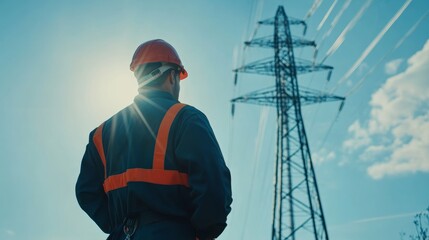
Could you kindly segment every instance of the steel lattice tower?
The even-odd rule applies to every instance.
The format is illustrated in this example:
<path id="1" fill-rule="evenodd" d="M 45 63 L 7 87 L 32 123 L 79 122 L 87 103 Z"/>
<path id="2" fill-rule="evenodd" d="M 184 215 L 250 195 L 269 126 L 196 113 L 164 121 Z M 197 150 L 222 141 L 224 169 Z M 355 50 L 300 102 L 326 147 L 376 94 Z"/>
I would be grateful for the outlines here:
<path id="1" fill-rule="evenodd" d="M 328 234 L 320 197 L 301 111 L 301 105 L 331 101 L 344 101 L 343 97 L 323 93 L 315 90 L 298 88 L 297 74 L 323 70 L 328 70 L 328 80 L 332 70 L 331 66 L 316 64 L 303 60 L 299 60 L 294 57 L 293 47 L 317 46 L 314 41 L 292 38 L 289 25 L 302 24 L 306 28 L 305 22 L 297 19 L 288 18 L 284 10 L 283 6 L 279 6 L 275 16 L 276 17 L 257 22 L 262 25 L 274 25 L 274 35 L 254 39 L 244 43 L 248 46 L 274 48 L 274 57 L 266 58 L 240 67 L 234 70 L 236 74 L 235 83 L 237 82 L 237 72 L 252 73 L 275 76 L 275 86 L 271 88 L 260 90 L 232 99 L 233 114 L 235 103 L 239 102 L 273 106 L 277 108 L 277 133 L 275 170 L 273 216 L 272 225 L 272 240 L 295 239 L 308 239 L 329 240 Z"/>

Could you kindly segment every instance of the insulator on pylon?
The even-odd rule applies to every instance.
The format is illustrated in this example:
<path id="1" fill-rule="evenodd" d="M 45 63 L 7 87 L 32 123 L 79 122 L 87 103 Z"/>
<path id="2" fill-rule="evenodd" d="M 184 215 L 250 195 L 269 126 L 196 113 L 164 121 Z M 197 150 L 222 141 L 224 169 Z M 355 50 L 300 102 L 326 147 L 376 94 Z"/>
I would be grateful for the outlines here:
<path id="1" fill-rule="evenodd" d="M 303 26 L 304 25 L 303 34 L 305 37 L 307 29 L 307 26 L 304 22 Z"/>
<path id="2" fill-rule="evenodd" d="M 340 105 L 339 110 L 339 112 L 341 112 L 344 106 L 345 102 L 344 100 L 343 100 Z"/>
<path id="3" fill-rule="evenodd" d="M 332 74 L 332 70 L 331 69 L 328 73 L 327 80 L 329 82 Z"/>
<path id="4" fill-rule="evenodd" d="M 232 103 L 231 108 L 231 115 L 234 116 L 235 110 L 235 105 L 236 104 Z"/>
<path id="5" fill-rule="evenodd" d="M 236 86 L 238 81 L 238 76 L 237 72 L 235 72 L 234 81 L 234 86 Z"/>
<path id="6" fill-rule="evenodd" d="M 314 51 L 313 58 L 313 65 L 315 65 L 318 53 L 318 48 L 316 47 Z"/>

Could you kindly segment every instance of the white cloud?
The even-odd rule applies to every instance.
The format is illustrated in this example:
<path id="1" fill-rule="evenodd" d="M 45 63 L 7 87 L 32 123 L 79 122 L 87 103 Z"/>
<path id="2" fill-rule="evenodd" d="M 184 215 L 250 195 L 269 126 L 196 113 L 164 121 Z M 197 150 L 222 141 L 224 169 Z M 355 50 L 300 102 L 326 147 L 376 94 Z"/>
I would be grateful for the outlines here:
<path id="1" fill-rule="evenodd" d="M 352 125 L 349 126 L 348 131 L 350 133 L 354 136 L 352 139 L 347 140 L 343 143 L 343 147 L 347 150 L 355 150 L 363 146 L 370 144 L 371 140 L 370 138 L 367 130 L 361 127 L 359 121 L 355 121 Z"/>
<path id="2" fill-rule="evenodd" d="M 408 65 L 406 70 L 389 78 L 382 87 L 373 94 L 370 102 L 371 110 L 370 118 L 363 126 L 359 121 L 355 121 L 348 130 L 352 137 L 343 143 L 343 147 L 350 152 L 360 150 L 360 159 L 372 161 L 372 165 L 368 167 L 367 172 L 373 179 L 380 179 L 384 176 L 418 172 L 416 171 L 429 172 L 429 132 L 429 67 L 429 39 L 422 49 L 408 59 Z M 398 66 L 392 63 L 391 70 L 396 72 Z"/>
<path id="3" fill-rule="evenodd" d="M 312 153 L 312 157 L 313 163 L 317 164 L 321 164 L 326 162 L 331 161 L 335 159 L 336 155 L 334 151 L 329 151 L 325 148 L 323 148 L 321 149 L 313 154 Z"/>
<path id="4" fill-rule="evenodd" d="M 424 171 L 429 172 L 429 161 L 427 157 L 429 154 L 429 114 L 409 120 L 408 124 L 404 124 L 394 128 L 393 133 L 396 141 L 393 144 L 398 146 L 393 150 L 389 160 L 384 162 L 374 164 L 368 168 L 368 174 L 375 179 L 379 179 L 386 175 L 392 175 L 410 172 Z"/>
<path id="5" fill-rule="evenodd" d="M 360 156 L 360 159 L 366 161 L 378 161 L 382 160 L 384 155 L 390 150 L 390 148 L 384 145 L 369 145 Z"/>
<path id="6" fill-rule="evenodd" d="M 391 75 L 396 74 L 400 66 L 403 61 L 403 59 L 395 59 L 385 64 L 385 73 L 389 75 Z"/>

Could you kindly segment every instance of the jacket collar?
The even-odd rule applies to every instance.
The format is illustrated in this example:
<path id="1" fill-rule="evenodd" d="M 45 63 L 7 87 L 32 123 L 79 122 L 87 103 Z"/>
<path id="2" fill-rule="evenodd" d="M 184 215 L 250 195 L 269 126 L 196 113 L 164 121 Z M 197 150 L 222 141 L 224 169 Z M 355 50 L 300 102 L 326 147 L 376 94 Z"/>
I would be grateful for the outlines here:
<path id="1" fill-rule="evenodd" d="M 135 98 L 135 100 L 142 99 L 151 99 L 158 98 L 167 99 L 175 101 L 177 101 L 171 94 L 165 91 L 160 90 L 156 89 L 139 89 L 139 96 L 138 94 Z"/>

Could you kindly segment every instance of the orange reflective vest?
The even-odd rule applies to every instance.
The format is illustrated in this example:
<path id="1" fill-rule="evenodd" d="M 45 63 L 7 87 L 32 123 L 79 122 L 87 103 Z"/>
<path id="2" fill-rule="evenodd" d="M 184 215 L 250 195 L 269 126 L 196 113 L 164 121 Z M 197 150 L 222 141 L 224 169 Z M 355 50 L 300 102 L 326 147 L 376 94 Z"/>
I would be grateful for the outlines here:
<path id="1" fill-rule="evenodd" d="M 144 216 L 147 223 L 142 231 L 146 236 L 153 235 L 150 239 L 179 239 L 173 236 L 189 236 L 183 239 L 195 239 L 195 235 L 202 239 L 217 237 L 226 226 L 226 218 L 231 210 L 230 206 L 232 202 L 230 172 L 226 165 L 212 129 L 205 115 L 196 108 L 180 103 L 168 93 L 159 91 L 147 91 L 136 97 L 134 103 L 117 113 L 91 132 L 86 150 L 82 160 L 81 169 L 76 186 L 76 195 L 80 206 L 104 232 L 110 233 L 120 225 L 127 216 Z"/>
<path id="2" fill-rule="evenodd" d="M 171 125 L 177 114 L 186 104 L 176 103 L 166 113 L 162 121 L 157 135 L 153 158 L 153 166 L 151 169 L 137 168 L 128 169 L 123 173 L 112 175 L 107 177 L 106 168 L 106 160 L 102 140 L 103 122 L 97 129 L 94 135 L 93 140 L 103 164 L 105 171 L 104 191 L 107 192 L 120 188 L 126 187 L 129 182 L 144 182 L 163 185 L 181 185 L 189 187 L 188 176 L 186 173 L 182 173 L 176 170 L 164 170 L 164 163 L 169 133 Z"/>

